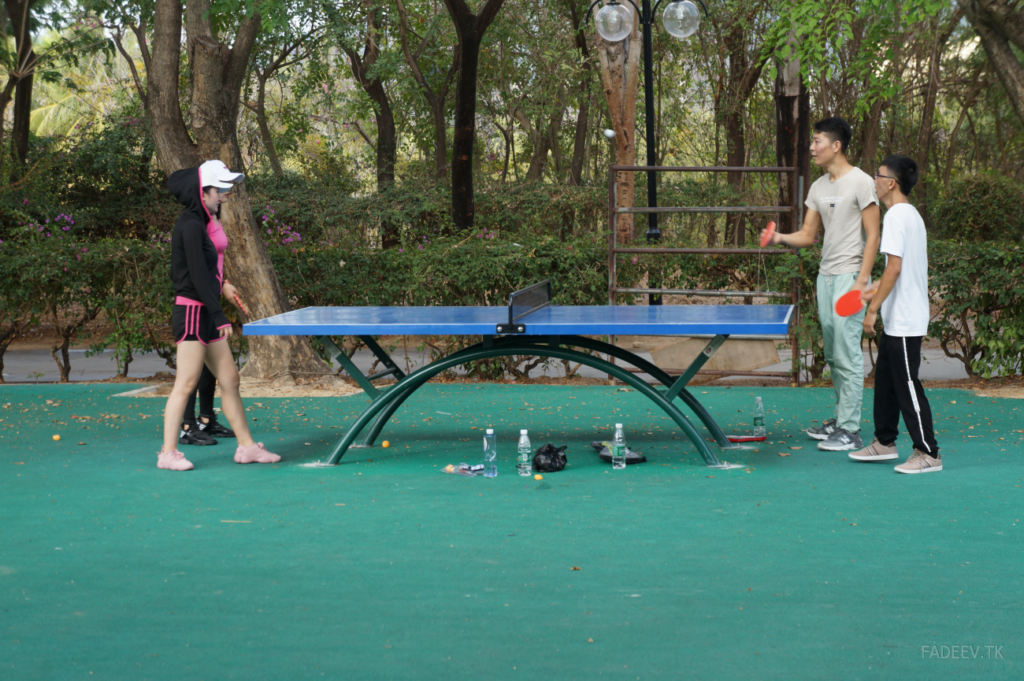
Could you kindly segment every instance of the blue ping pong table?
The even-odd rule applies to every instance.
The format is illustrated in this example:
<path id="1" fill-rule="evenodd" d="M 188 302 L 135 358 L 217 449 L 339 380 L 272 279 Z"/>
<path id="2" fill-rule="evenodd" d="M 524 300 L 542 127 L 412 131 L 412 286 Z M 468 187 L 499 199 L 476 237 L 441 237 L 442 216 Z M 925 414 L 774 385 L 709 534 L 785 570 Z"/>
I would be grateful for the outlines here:
<path id="1" fill-rule="evenodd" d="M 462 364 L 499 356 L 528 355 L 570 360 L 603 371 L 636 389 L 663 410 L 684 431 L 710 468 L 722 465 L 675 401 L 679 399 L 703 424 L 720 448 L 736 448 L 686 385 L 729 337 L 786 339 L 793 316 L 793 305 L 598 306 L 553 306 L 547 303 L 522 306 L 513 298 L 508 307 L 308 307 L 243 325 L 244 335 L 303 335 L 316 337 L 367 393 L 372 402 L 355 421 L 322 465 L 336 465 L 349 447 L 371 447 L 390 418 L 415 391 L 435 375 Z M 656 335 L 709 338 L 707 346 L 677 379 L 632 352 L 589 336 Z M 482 336 L 481 342 L 437 360 L 406 375 L 372 337 L 386 335 L 451 335 Z M 386 368 L 366 377 L 333 342 L 332 336 L 358 336 Z M 615 359 L 653 377 L 662 386 L 654 388 Z M 398 382 L 381 391 L 371 381 L 392 375 Z M 354 442 L 368 425 L 369 430 L 360 445 Z M 585 351 L 610 356 L 612 362 Z"/>

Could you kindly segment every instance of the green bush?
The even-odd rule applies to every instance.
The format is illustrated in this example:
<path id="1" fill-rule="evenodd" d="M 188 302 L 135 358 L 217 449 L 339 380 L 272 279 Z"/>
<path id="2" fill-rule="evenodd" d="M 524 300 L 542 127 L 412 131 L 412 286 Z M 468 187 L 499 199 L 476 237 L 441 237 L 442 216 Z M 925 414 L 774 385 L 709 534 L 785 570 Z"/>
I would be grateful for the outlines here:
<path id="1" fill-rule="evenodd" d="M 993 173 L 980 173 L 963 177 L 952 182 L 948 191 L 935 203 L 934 214 L 937 238 L 968 242 L 980 242 L 1024 239 L 1024 189 L 1018 181 Z"/>
<path id="2" fill-rule="evenodd" d="M 982 243 L 944 242 L 931 242 L 929 251 L 930 289 L 934 301 L 939 303 L 939 310 L 929 327 L 929 335 L 939 340 L 946 355 L 961 361 L 970 376 L 1009 376 L 1024 372 L 1024 249 L 1013 243 Z"/>

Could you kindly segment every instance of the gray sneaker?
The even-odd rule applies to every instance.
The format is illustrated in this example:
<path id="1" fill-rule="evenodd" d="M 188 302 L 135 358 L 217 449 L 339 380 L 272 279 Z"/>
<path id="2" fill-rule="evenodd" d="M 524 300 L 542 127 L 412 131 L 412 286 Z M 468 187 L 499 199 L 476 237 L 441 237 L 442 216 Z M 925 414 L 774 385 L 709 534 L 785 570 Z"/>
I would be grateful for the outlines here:
<path id="1" fill-rule="evenodd" d="M 855 449 L 862 449 L 863 445 L 860 437 L 859 432 L 851 433 L 841 428 L 836 428 L 834 432 L 825 440 L 818 443 L 818 449 L 829 451 L 839 451 Z"/>
<path id="2" fill-rule="evenodd" d="M 814 426 L 806 430 L 806 432 L 812 439 L 821 440 L 827 440 L 836 429 L 837 420 L 834 418 L 826 420 L 821 426 Z"/>
<path id="3" fill-rule="evenodd" d="M 913 453 L 907 462 L 895 467 L 895 470 L 900 473 L 911 474 L 934 472 L 938 472 L 942 470 L 942 462 L 940 457 L 933 457 L 921 451 L 914 449 Z"/>
<path id="4" fill-rule="evenodd" d="M 867 448 L 849 453 L 849 458 L 857 461 L 868 462 L 885 461 L 899 458 L 895 444 L 888 446 L 884 446 L 876 438 Z"/>

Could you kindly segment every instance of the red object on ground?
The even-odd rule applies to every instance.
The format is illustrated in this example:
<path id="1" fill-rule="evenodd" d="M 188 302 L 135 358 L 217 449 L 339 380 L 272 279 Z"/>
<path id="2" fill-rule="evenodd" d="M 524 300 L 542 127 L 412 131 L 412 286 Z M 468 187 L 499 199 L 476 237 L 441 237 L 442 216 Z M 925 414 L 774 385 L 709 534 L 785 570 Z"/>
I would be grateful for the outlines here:
<path id="1" fill-rule="evenodd" d="M 766 441 L 766 436 L 742 435 L 734 435 L 726 437 L 728 441 L 734 443 L 757 442 Z"/>
<path id="2" fill-rule="evenodd" d="M 760 247 L 763 248 L 767 247 L 776 231 L 776 225 L 775 221 L 770 221 L 767 226 L 761 238 L 760 243 Z"/>
<path id="3" fill-rule="evenodd" d="M 850 291 L 842 296 L 836 303 L 835 308 L 836 312 L 839 316 L 846 317 L 859 313 L 863 309 L 864 305 L 861 299 L 861 291 L 856 289 Z"/>

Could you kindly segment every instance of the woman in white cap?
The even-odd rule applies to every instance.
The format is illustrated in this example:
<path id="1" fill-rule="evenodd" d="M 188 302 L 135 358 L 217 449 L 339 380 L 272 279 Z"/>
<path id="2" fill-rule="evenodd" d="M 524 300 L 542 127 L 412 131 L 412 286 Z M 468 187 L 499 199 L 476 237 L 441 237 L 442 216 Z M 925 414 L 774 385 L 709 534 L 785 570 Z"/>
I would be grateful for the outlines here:
<path id="1" fill-rule="evenodd" d="M 245 176 L 230 171 L 222 161 L 208 161 L 200 167 L 180 170 L 169 176 L 168 189 L 185 206 L 177 221 L 172 235 L 171 276 L 176 295 L 172 318 L 177 348 L 177 375 L 165 412 L 163 445 L 158 457 L 158 468 L 181 471 L 190 470 L 194 467 L 177 448 L 180 422 L 190 395 L 194 394 L 205 363 L 220 382 L 222 393 L 222 410 L 236 434 L 238 443 L 234 459 L 238 463 L 277 463 L 280 457 L 267 451 L 262 443 L 253 442 L 239 393 L 239 378 L 227 340 L 232 334 L 232 328 L 223 311 L 220 302 L 222 292 L 229 300 L 236 301 L 237 290 L 223 278 L 223 254 L 229 242 L 218 220 L 220 204 L 226 200 L 230 191 Z"/>

